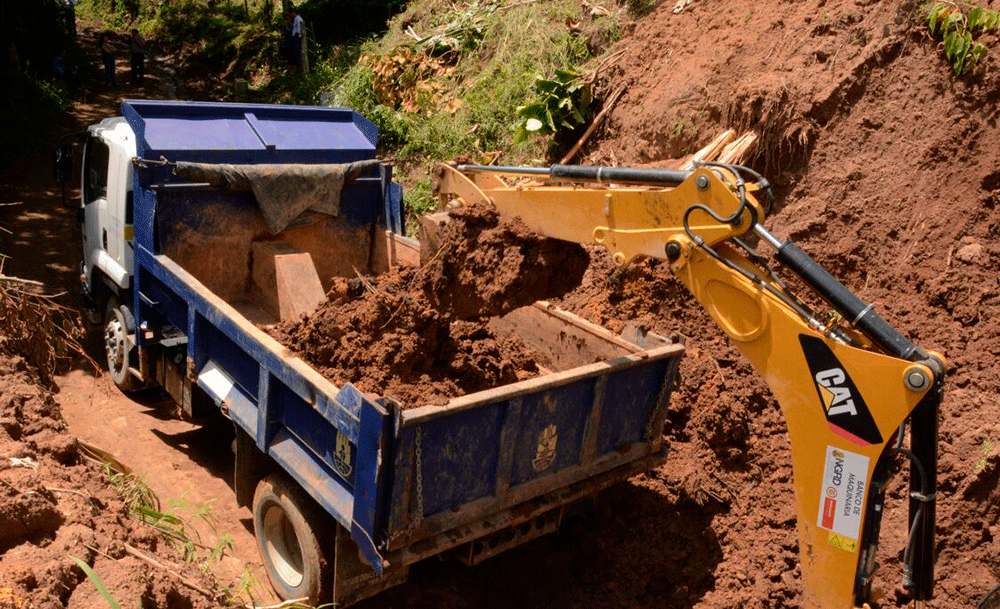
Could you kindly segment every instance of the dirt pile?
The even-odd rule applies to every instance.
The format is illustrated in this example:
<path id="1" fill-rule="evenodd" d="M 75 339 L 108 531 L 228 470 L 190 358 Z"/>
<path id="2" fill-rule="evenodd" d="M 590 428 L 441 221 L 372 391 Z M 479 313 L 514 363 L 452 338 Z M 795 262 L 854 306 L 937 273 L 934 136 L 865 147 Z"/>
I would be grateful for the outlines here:
<path id="1" fill-rule="evenodd" d="M 393 397 L 407 407 L 446 402 L 449 398 L 515 382 L 539 374 L 533 354 L 517 337 L 498 335 L 486 325 L 489 319 L 542 299 L 560 297 L 579 284 L 589 260 L 582 247 L 538 236 L 518 222 L 502 222 L 496 212 L 488 207 L 474 206 L 456 210 L 438 235 L 439 248 L 420 269 L 398 267 L 384 276 L 337 281 L 326 302 L 306 318 L 280 324 L 273 332 L 274 336 L 336 383 L 350 382 L 364 391 Z"/>
<path id="2" fill-rule="evenodd" d="M 91 565 L 120 603 L 174 609 L 214 606 L 212 602 L 180 583 L 176 577 L 150 568 L 149 564 L 127 555 L 125 543 L 148 553 L 160 552 L 159 561 L 169 563 L 177 556 L 152 529 L 136 522 L 98 468 L 83 457 L 75 438 L 69 433 L 51 394 L 51 368 L 43 374 L 16 350 L 20 343 L 6 333 L 0 333 L 0 607 L 85 608 L 104 606 L 105 602 L 71 557 L 76 557 Z M 3 305 L 0 309 L 6 317 L 15 310 L 22 314 L 36 305 L 4 292 Z M 50 324 L 33 327 L 37 343 L 46 344 L 42 337 L 53 335 Z M 201 578 L 197 568 L 174 566 L 196 581 Z M 42 361 L 52 361 L 33 348 L 31 355 Z"/>
<path id="3" fill-rule="evenodd" d="M 671 3 L 660 6 L 619 44 L 613 84 L 627 84 L 627 93 L 611 113 L 605 139 L 594 146 L 582 163 L 634 165 L 678 157 L 724 126 L 750 127 L 762 135 L 762 152 L 751 164 L 777 184 L 778 203 L 766 225 L 781 238 L 791 238 L 917 344 L 944 352 L 952 364 L 941 415 L 936 606 L 971 607 L 1000 580 L 1000 360 L 1000 338 L 992 321 L 1000 312 L 1000 248 L 996 243 L 1000 209 L 1000 35 L 982 37 L 990 52 L 971 75 L 955 79 L 938 43 L 928 36 L 919 2 L 815 1 L 791 3 L 766 0 L 733 11 L 697 0 L 675 15 Z M 646 261 L 616 272 L 604 254 L 589 272 L 582 287 L 559 304 L 610 328 L 636 317 L 660 333 L 682 333 L 691 338 L 681 369 L 683 381 L 672 402 L 667 432 L 673 456 L 651 483 L 681 517 L 721 542 L 722 560 L 703 560 L 711 576 L 692 583 L 684 600 L 662 592 L 643 604 L 676 607 L 795 607 L 801 604 L 789 447 L 784 421 L 765 384 L 661 263 Z M 889 493 L 889 511 L 882 527 L 879 582 L 889 606 L 905 606 L 908 598 L 898 586 L 906 516 L 902 479 Z M 628 578 L 619 585 L 621 607 L 647 596 L 650 583 Z M 682 565 L 668 559 L 660 566 L 664 573 Z"/>

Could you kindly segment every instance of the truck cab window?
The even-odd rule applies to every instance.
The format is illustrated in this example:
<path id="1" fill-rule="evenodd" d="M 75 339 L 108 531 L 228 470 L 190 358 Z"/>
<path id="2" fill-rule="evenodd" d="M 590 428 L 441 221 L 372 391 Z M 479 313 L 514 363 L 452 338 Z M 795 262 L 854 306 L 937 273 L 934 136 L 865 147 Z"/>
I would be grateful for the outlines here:
<path id="1" fill-rule="evenodd" d="M 86 147 L 84 165 L 84 203 L 88 204 L 107 195 L 107 179 L 110 151 L 107 145 L 99 139 L 91 137 L 88 141 Z"/>

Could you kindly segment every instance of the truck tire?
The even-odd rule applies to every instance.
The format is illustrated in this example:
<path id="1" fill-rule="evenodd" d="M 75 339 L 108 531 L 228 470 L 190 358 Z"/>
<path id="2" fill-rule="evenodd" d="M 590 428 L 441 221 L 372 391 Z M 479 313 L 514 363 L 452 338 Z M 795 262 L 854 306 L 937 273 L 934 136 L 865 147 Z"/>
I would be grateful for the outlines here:
<path id="1" fill-rule="evenodd" d="M 267 575 L 276 593 L 284 600 L 306 598 L 306 604 L 319 605 L 332 599 L 333 570 L 324 552 L 323 535 L 329 518 L 297 484 L 283 474 L 271 474 L 258 483 L 254 496 L 252 509 L 255 535 Z"/>
<path id="2" fill-rule="evenodd" d="M 110 295 L 107 301 L 104 313 L 104 345 L 109 373 L 114 383 L 122 392 L 127 393 L 135 391 L 138 387 L 138 380 L 129 372 L 130 346 L 127 336 L 134 332 L 134 319 L 131 313 L 127 308 L 123 307 L 115 295 Z"/>

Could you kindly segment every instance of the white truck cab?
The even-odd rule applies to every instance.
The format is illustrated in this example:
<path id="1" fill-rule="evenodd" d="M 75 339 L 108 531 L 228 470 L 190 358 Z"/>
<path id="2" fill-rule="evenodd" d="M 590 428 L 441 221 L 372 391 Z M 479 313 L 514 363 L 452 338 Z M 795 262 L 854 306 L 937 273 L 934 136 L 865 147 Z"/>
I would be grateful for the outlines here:
<path id="1" fill-rule="evenodd" d="M 81 190 L 81 202 L 83 222 L 83 250 L 82 279 L 86 293 L 92 297 L 98 307 L 103 306 L 99 295 L 103 290 L 100 284 L 121 296 L 130 289 L 133 264 L 132 233 L 132 197 L 133 175 L 132 161 L 136 155 L 135 135 L 124 119 L 119 117 L 104 120 L 88 129 L 84 153 Z"/>
<path id="2" fill-rule="evenodd" d="M 103 313 L 104 339 L 110 374 L 116 385 L 124 391 L 139 388 L 138 380 L 133 372 L 135 350 L 134 319 L 132 314 L 133 234 L 133 160 L 136 156 L 136 136 L 123 117 L 106 119 L 88 129 L 83 158 L 80 217 L 82 221 L 83 255 L 81 278 L 84 295 L 93 305 L 98 315 Z"/>

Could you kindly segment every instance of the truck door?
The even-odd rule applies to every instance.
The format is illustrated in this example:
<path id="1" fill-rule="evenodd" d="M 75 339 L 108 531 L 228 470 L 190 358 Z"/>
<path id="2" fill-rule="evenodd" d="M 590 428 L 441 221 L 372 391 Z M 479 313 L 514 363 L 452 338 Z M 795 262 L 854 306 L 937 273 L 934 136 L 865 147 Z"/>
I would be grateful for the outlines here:
<path id="1" fill-rule="evenodd" d="M 95 133 L 88 139 L 84 152 L 82 186 L 84 266 L 88 285 L 94 287 L 93 272 L 96 268 L 120 288 L 128 288 L 132 260 L 131 241 L 131 182 L 132 171 L 129 154 L 121 146 L 107 141 Z"/>
<path id="2" fill-rule="evenodd" d="M 111 258 L 123 269 L 132 269 L 131 226 L 132 168 L 131 157 L 121 146 L 113 145 L 110 149 L 108 173 L 109 177 L 108 183 L 107 200 L 111 218 L 108 227 L 108 242 L 106 248 Z"/>
<path id="3" fill-rule="evenodd" d="M 82 181 L 82 202 L 84 214 L 83 243 L 85 270 L 88 285 L 93 287 L 92 278 L 93 269 L 97 265 L 101 250 L 106 250 L 108 227 L 106 223 L 109 218 L 107 196 L 108 169 L 110 153 L 108 145 L 97 137 L 90 137 L 85 145 Z"/>

